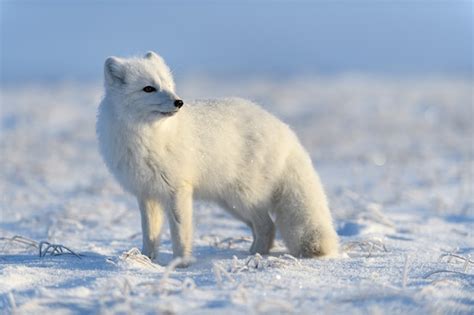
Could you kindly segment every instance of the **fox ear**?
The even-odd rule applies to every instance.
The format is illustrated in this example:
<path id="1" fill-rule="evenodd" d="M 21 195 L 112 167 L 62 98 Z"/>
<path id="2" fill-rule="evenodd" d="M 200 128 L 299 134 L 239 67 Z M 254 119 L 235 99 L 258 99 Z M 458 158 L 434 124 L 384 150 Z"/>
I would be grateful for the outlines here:
<path id="1" fill-rule="evenodd" d="M 156 53 L 152 51 L 148 51 L 145 55 L 144 57 L 147 59 L 151 60 L 155 60 L 161 63 L 166 64 L 164 60 L 161 56 Z"/>
<path id="2" fill-rule="evenodd" d="M 161 73 L 166 75 L 167 76 L 167 80 L 173 91 L 175 88 L 175 86 L 171 72 L 169 68 L 163 58 L 159 55 L 152 51 L 148 51 L 145 55 L 144 58 L 151 60 L 153 60 L 159 67 Z"/>
<path id="3" fill-rule="evenodd" d="M 124 62 L 120 59 L 116 57 L 108 57 L 105 62 L 104 69 L 104 73 L 105 79 L 108 84 L 112 84 L 116 83 L 125 84 L 125 75 Z"/>
<path id="4" fill-rule="evenodd" d="M 145 58 L 150 59 L 154 59 L 154 58 L 158 59 L 162 59 L 159 55 L 152 51 L 148 51 L 145 55 Z"/>

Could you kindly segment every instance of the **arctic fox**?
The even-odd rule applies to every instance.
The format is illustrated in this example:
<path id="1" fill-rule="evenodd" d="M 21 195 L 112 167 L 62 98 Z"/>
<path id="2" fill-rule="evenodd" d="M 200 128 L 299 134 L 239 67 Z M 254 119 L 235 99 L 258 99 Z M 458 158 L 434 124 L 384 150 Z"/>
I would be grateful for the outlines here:
<path id="1" fill-rule="evenodd" d="M 161 57 L 153 52 L 149 52 L 142 58 L 124 59 L 110 56 L 105 62 L 105 94 L 98 111 L 97 132 L 101 152 L 108 168 L 124 189 L 136 196 L 140 208 L 143 239 L 143 253 L 152 259 L 156 257 L 163 221 L 166 213 L 171 232 L 173 252 L 175 257 L 189 258 L 192 251 L 192 210 L 193 199 L 209 200 L 215 202 L 251 228 L 253 235 L 253 242 L 250 249 L 251 253 L 267 254 L 273 244 L 276 225 L 291 255 L 306 257 L 332 255 L 338 252 L 338 241 L 324 191 L 309 156 L 288 126 L 252 102 L 238 98 L 185 102 L 178 97 L 170 70 Z"/>

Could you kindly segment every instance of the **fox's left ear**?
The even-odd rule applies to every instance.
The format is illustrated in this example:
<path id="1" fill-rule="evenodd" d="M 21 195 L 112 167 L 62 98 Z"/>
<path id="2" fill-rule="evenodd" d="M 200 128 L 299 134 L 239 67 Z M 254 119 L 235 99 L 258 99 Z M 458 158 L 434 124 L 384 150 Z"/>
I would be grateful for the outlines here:
<path id="1" fill-rule="evenodd" d="M 144 57 L 148 59 L 154 59 L 152 58 L 162 59 L 159 55 L 152 51 L 148 51 L 145 55 Z"/>
<path id="2" fill-rule="evenodd" d="M 144 57 L 147 59 L 154 60 L 156 60 L 162 63 L 166 64 L 164 60 L 161 56 L 156 53 L 152 51 L 148 51 L 145 55 Z"/>
<path id="3" fill-rule="evenodd" d="M 173 78 L 170 70 L 168 66 L 162 57 L 152 51 L 150 51 L 145 54 L 144 58 L 151 60 L 152 60 L 157 64 L 159 65 L 160 72 L 165 75 L 166 75 L 167 79 L 166 80 L 170 86 L 173 91 L 175 88 L 175 86 Z"/>

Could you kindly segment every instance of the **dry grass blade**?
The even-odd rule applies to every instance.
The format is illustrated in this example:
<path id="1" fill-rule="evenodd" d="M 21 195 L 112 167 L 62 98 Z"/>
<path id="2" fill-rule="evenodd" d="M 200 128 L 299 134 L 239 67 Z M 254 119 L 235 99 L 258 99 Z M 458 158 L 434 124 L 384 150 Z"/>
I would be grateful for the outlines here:
<path id="1" fill-rule="evenodd" d="M 141 286 L 151 286 L 155 292 L 160 294 L 165 295 L 182 292 L 183 291 L 190 291 L 196 288 L 195 282 L 190 278 L 185 278 L 183 281 L 176 279 L 171 278 L 171 273 L 177 268 L 190 263 L 192 259 L 184 259 L 179 257 L 172 260 L 168 265 L 164 271 L 162 277 L 157 281 L 145 282 L 138 285 Z"/>
<path id="2" fill-rule="evenodd" d="M 293 261 L 294 262 L 299 264 L 300 263 L 298 259 L 295 257 L 289 254 L 285 254 L 281 256 L 282 258 Z"/>
<path id="3" fill-rule="evenodd" d="M 263 267 L 263 257 L 258 253 L 257 253 L 253 256 L 249 256 L 244 264 L 248 267 L 252 269 L 258 269 Z"/>
<path id="4" fill-rule="evenodd" d="M 449 270 L 443 269 L 439 269 L 441 270 L 437 270 L 430 272 L 423 276 L 423 279 L 426 279 L 432 276 L 433 275 L 440 273 L 451 273 L 466 276 L 468 276 L 468 274 L 461 272 Z"/>
<path id="5" fill-rule="evenodd" d="M 444 260 L 443 259 L 443 258 L 447 258 L 447 263 L 451 262 L 452 257 L 453 258 L 464 261 L 463 271 L 466 272 L 469 265 L 474 264 L 474 261 L 470 259 L 469 255 L 468 257 L 467 257 L 452 253 L 447 253 L 440 255 L 439 260 L 440 261 Z"/>
<path id="6" fill-rule="evenodd" d="M 225 277 L 228 281 L 233 282 L 235 282 L 234 278 L 230 275 L 231 274 L 220 265 L 216 263 L 213 263 L 213 272 L 216 279 L 216 282 L 219 288 L 220 287 L 221 289 L 223 281 L 223 277 Z"/>
<path id="7" fill-rule="evenodd" d="M 80 259 L 81 259 L 81 256 L 65 246 L 60 244 L 52 244 L 46 241 L 41 241 L 38 246 L 39 250 L 39 255 L 40 257 L 44 257 L 48 254 L 55 256 L 67 254 L 70 254 Z"/>
<path id="8" fill-rule="evenodd" d="M 31 239 L 24 237 L 20 235 L 16 235 L 14 236 L 9 238 L 5 237 L 0 237 L 0 241 L 2 241 L 6 242 L 6 243 L 2 249 L 2 251 L 5 251 L 6 246 L 10 244 L 15 243 L 26 245 L 29 247 L 32 247 L 36 249 L 39 247 L 38 242 L 35 241 Z"/>
<path id="9" fill-rule="evenodd" d="M 218 237 L 215 237 L 211 238 L 209 242 L 211 246 L 215 247 L 224 248 L 228 249 L 231 248 L 235 245 L 241 243 L 249 243 L 253 240 L 249 237 L 243 236 L 238 238 L 232 237 L 228 237 L 221 240 L 220 241 Z"/>
<path id="10" fill-rule="evenodd" d="M 39 257 L 44 257 L 49 254 L 53 256 L 63 255 L 66 254 L 70 254 L 80 259 L 82 257 L 69 248 L 63 245 L 59 244 L 52 244 L 46 241 L 42 241 L 38 243 L 37 241 L 28 238 L 20 235 L 16 235 L 10 238 L 2 237 L 1 236 L 0 241 L 4 241 L 8 243 L 3 247 L 3 251 L 5 250 L 5 246 L 12 243 L 22 244 L 35 249 L 39 250 Z"/>
<path id="11" fill-rule="evenodd" d="M 409 255 L 406 255 L 405 260 L 403 271 L 402 280 L 402 287 L 405 288 L 406 288 L 408 280 L 408 273 L 410 268 L 409 267 Z"/>
<path id="12" fill-rule="evenodd" d="M 159 266 L 155 265 L 150 259 L 150 258 L 142 254 L 138 248 L 133 248 L 128 251 L 129 252 L 124 252 L 120 257 L 120 259 L 124 261 L 137 263 L 144 266 L 153 268 L 154 269 L 160 269 Z"/>
<path id="13" fill-rule="evenodd" d="M 375 252 L 388 252 L 387 248 L 386 247 L 381 241 L 377 240 L 365 240 L 363 241 L 355 241 L 349 242 L 343 245 L 343 251 L 345 252 L 349 252 L 355 249 L 355 248 L 359 248 L 362 251 L 367 252 L 367 257 L 371 257 L 372 253 Z"/>
<path id="14" fill-rule="evenodd" d="M 268 268 L 280 268 L 287 267 L 292 265 L 301 266 L 301 264 L 299 260 L 293 256 L 288 254 L 285 254 L 278 257 L 269 256 L 263 257 L 258 253 L 254 255 L 247 257 L 244 262 L 240 261 L 236 256 L 233 257 L 232 264 L 230 268 L 230 273 L 239 273 L 244 271 L 255 270 L 262 270 Z"/>
<path id="15" fill-rule="evenodd" d="M 192 284 L 188 279 L 186 283 L 179 280 L 171 278 L 171 273 L 179 267 L 184 266 L 191 263 L 191 259 L 184 259 L 180 257 L 177 257 L 170 262 L 166 268 L 164 273 L 158 283 L 158 290 L 161 294 L 165 294 L 182 291 L 185 287 L 192 288 L 196 287 L 193 281 Z"/>

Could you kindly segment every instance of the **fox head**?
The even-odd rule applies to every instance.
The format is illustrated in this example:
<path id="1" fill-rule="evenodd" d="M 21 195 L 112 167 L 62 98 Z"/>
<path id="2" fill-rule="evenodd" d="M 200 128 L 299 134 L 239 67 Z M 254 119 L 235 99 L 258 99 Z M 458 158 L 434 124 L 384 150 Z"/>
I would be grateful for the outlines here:
<path id="1" fill-rule="evenodd" d="M 115 112 L 118 117 L 124 120 L 143 121 L 153 121 L 159 119 L 163 119 L 172 116 L 178 112 L 184 103 L 175 93 L 175 85 L 169 68 L 161 57 L 153 52 L 147 52 L 143 58 L 134 58 L 124 59 L 116 57 L 108 57 L 105 62 L 104 69 L 106 97 L 110 99 Z"/>

